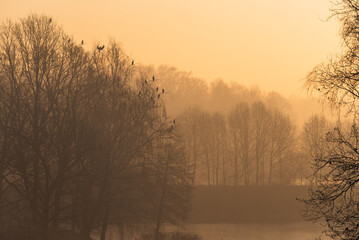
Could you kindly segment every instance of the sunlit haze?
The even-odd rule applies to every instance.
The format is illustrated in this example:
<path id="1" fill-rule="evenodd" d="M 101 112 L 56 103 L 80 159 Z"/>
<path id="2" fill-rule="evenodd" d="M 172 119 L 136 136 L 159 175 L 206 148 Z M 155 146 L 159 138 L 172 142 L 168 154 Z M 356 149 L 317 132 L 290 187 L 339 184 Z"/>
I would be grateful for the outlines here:
<path id="1" fill-rule="evenodd" d="M 359 233 L 359 125 L 359 0 L 57 0 L 0 0 L 0 240 L 251 240 L 358 239 Z"/>
<path id="2" fill-rule="evenodd" d="M 87 43 L 86 47 L 92 47 L 95 42 L 107 41 L 111 37 L 122 43 L 127 53 L 139 63 L 159 65 L 164 64 L 176 67 L 181 70 L 190 71 L 196 76 L 211 81 L 219 77 L 228 82 L 234 81 L 247 86 L 258 85 L 264 91 L 277 91 L 285 96 L 304 93 L 302 87 L 304 77 L 315 65 L 327 60 L 328 56 L 340 49 L 339 28 L 335 19 L 325 21 L 330 15 L 331 3 L 326 0 L 262 0 L 254 1 L 232 0 L 221 1 L 215 0 L 190 0 L 172 1 L 162 0 L 152 1 L 126 0 L 118 1 L 114 0 L 94 1 L 90 0 L 68 1 L 46 1 L 37 0 L 33 1 L 17 0 L 7 1 L 1 0 L 0 7 L 1 20 L 23 17 L 30 13 L 47 14 L 53 16 L 56 21 L 78 41 L 83 40 Z"/>

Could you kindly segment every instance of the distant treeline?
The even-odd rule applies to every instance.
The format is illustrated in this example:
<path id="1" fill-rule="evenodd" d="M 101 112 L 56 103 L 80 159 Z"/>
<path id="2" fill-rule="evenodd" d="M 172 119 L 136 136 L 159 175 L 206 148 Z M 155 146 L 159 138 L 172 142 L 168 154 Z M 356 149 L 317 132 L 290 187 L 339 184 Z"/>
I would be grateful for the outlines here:
<path id="1" fill-rule="evenodd" d="M 290 101 L 276 92 L 264 93 L 257 88 L 248 88 L 235 83 L 227 83 L 220 79 L 215 80 L 209 84 L 202 79 L 194 77 L 191 73 L 177 70 L 175 67 L 161 66 L 157 68 L 141 66 L 143 73 L 154 74 L 159 77 L 159 82 L 166 90 L 168 94 L 164 96 L 167 112 L 176 118 L 177 125 L 185 146 L 187 166 L 194 176 L 194 184 L 204 184 L 212 186 L 248 185 L 298 185 L 309 184 L 316 180 L 312 178 L 311 161 L 323 144 L 325 133 L 331 129 L 333 124 L 329 122 L 325 116 L 318 114 L 310 115 L 300 126 L 292 107 Z"/>
<path id="2" fill-rule="evenodd" d="M 197 107 L 190 108 L 179 116 L 179 130 L 183 136 L 186 152 L 187 160 L 191 165 L 195 184 L 205 184 L 209 186 L 270 185 L 302 185 L 309 184 L 316 180 L 311 177 L 311 159 L 317 152 L 322 150 L 323 140 L 330 125 L 324 116 L 314 115 L 304 124 L 303 129 L 298 130 L 294 125 L 290 116 L 277 109 L 272 109 L 260 100 L 251 104 L 244 102 L 240 102 L 227 114 L 219 112 L 209 112 Z"/>
<path id="3" fill-rule="evenodd" d="M 194 189 L 194 194 L 191 206 L 191 211 L 187 223 L 207 223 L 230 222 L 275 222 L 304 221 L 301 213 L 304 209 L 304 204 L 295 198 L 308 198 L 308 186 L 283 186 L 247 187 L 243 186 L 237 187 L 218 187 L 196 186 Z"/>

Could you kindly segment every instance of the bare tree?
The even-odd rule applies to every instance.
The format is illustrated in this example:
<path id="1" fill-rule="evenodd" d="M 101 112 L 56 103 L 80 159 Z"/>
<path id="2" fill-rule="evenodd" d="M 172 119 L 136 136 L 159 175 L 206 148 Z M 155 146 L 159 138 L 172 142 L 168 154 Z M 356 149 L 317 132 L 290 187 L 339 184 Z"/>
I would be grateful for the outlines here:
<path id="1" fill-rule="evenodd" d="M 172 143 L 171 149 L 176 149 L 176 155 L 169 154 L 168 159 L 172 159 L 166 171 L 165 181 L 160 181 L 154 171 L 160 171 L 156 153 L 169 149 L 168 145 L 158 144 L 162 138 L 171 138 L 175 123 L 166 117 L 166 109 L 163 101 L 164 89 L 159 93 L 150 77 L 138 71 L 117 43 L 113 42 L 99 47 L 90 52 L 85 51 L 80 44 L 75 44 L 70 37 L 47 16 L 31 15 L 15 23 L 11 22 L 2 25 L 0 31 L 0 154 L 0 199 L 6 199 L 8 210 L 17 225 L 15 238 L 48 240 L 52 238 L 60 229 L 71 230 L 84 240 L 89 240 L 92 230 L 99 230 L 101 240 L 105 240 L 107 231 L 109 225 L 129 226 L 151 224 L 157 220 L 154 213 L 159 199 L 156 189 L 165 189 L 160 205 L 165 206 L 159 215 L 162 220 L 176 223 L 185 217 L 190 194 L 188 174 L 190 168 L 185 160 L 182 147 Z M 12 191 L 4 197 L 1 184 L 5 185 Z M 174 193 L 183 198 L 167 197 Z M 170 205 L 178 207 L 182 211 L 175 211 Z"/>
<path id="2" fill-rule="evenodd" d="M 259 185 L 264 183 L 264 157 L 267 147 L 268 139 L 269 119 L 270 115 L 263 102 L 255 102 L 251 108 L 252 112 L 251 117 L 252 115 L 252 130 L 254 137 L 253 141 L 254 157 L 256 165 L 255 185 Z"/>
<path id="3" fill-rule="evenodd" d="M 245 103 L 239 103 L 229 114 L 228 121 L 230 138 L 233 154 L 233 159 L 232 164 L 234 185 L 240 185 L 241 174 L 243 174 L 244 185 L 249 185 L 249 160 L 250 136 L 251 128 L 250 119 L 251 117 L 249 105 Z"/>
<path id="4" fill-rule="evenodd" d="M 86 67 L 86 56 L 82 49 L 74 44 L 65 33 L 45 16 L 30 15 L 16 23 L 9 22 L 2 26 L 1 32 L 0 49 L 2 57 L 1 72 L 4 83 L 8 88 L 2 97 L 2 103 L 6 110 L 8 116 L 2 119 L 11 119 L 11 125 L 7 127 L 11 133 L 11 152 L 7 157 L 7 169 L 8 173 L 3 180 L 15 190 L 19 197 L 27 207 L 31 216 L 27 223 L 28 229 L 33 229 L 32 234 L 41 239 L 48 239 L 49 228 L 56 228 L 62 207 L 62 186 L 70 177 L 69 169 L 73 163 L 72 146 L 73 140 L 71 136 L 73 129 L 71 112 L 76 96 L 76 84 L 87 74 Z"/>
<path id="5" fill-rule="evenodd" d="M 234 163 L 236 167 L 234 170 L 235 179 L 237 178 L 239 184 L 240 175 L 239 177 L 240 172 L 243 172 L 243 181 L 246 186 L 250 184 L 250 148 L 252 139 L 251 139 L 250 135 L 252 131 L 251 118 L 251 113 L 250 108 L 247 103 L 241 103 L 237 105 L 237 106 L 231 114 L 230 117 L 229 124 L 232 134 L 234 141 L 234 136 L 236 136 L 238 143 L 232 143 L 234 144 L 238 144 L 236 151 L 239 156 L 240 164 L 235 162 Z M 238 167 L 241 165 L 242 167 L 242 171 L 238 171 Z"/>
<path id="6" fill-rule="evenodd" d="M 312 185 L 309 199 L 305 201 L 307 205 L 306 218 L 316 220 L 321 218 L 326 221 L 327 230 L 327 234 L 333 238 L 338 239 L 357 239 L 359 226 L 357 217 L 359 213 L 357 197 L 358 168 L 357 163 L 358 153 L 357 149 L 358 139 L 357 125 L 355 123 L 357 119 L 356 113 L 358 97 L 358 81 L 359 71 L 358 58 L 359 42 L 358 38 L 359 20 L 359 1 L 347 0 L 336 1 L 332 16 L 336 16 L 342 24 L 341 34 L 345 48 L 342 56 L 332 59 L 328 63 L 317 66 L 307 76 L 306 86 L 313 91 L 318 91 L 322 97 L 337 107 L 342 106 L 348 109 L 354 116 L 354 123 L 350 129 L 346 131 L 339 126 L 332 131 L 326 134 L 326 143 L 319 152 L 319 154 L 315 153 L 313 166 L 315 171 L 314 176 L 318 178 L 318 185 Z"/>
<path id="7" fill-rule="evenodd" d="M 314 115 L 313 114 L 305 123 L 303 127 L 303 131 L 301 136 L 303 151 L 313 159 L 321 155 L 323 150 L 326 149 L 323 147 L 327 144 L 325 140 L 325 135 L 329 130 L 328 122 L 324 116 Z M 317 178 L 313 179 L 311 180 L 314 180 L 317 184 Z"/>
<path id="8" fill-rule="evenodd" d="M 290 174 L 289 169 L 295 160 L 294 151 L 296 147 L 295 128 L 289 117 L 284 115 L 277 112 L 275 121 L 277 121 L 276 126 L 274 135 L 274 139 L 271 140 L 274 141 L 275 147 L 274 157 L 276 158 L 275 162 L 278 166 L 278 181 L 280 185 L 288 184 L 290 180 Z"/>
<path id="9" fill-rule="evenodd" d="M 187 155 L 188 166 L 194 167 L 190 170 L 192 173 L 193 183 L 195 183 L 196 174 L 198 174 L 197 169 L 199 160 L 203 155 L 200 148 L 201 116 L 201 109 L 197 106 L 191 107 L 181 114 L 181 115 L 177 122 L 179 123 L 180 129 L 184 142 L 186 150 Z"/>
<path id="10" fill-rule="evenodd" d="M 342 131 L 336 128 L 333 132 L 327 133 L 326 140 L 329 145 L 323 148 L 321 154 L 315 156 L 314 163 L 314 176 L 319 179 L 317 185 L 312 185 L 310 193 L 311 198 L 305 201 L 307 208 L 305 214 L 306 218 L 311 220 L 326 219 L 327 227 L 326 233 L 333 238 L 348 239 L 355 239 L 359 231 L 358 227 L 357 218 L 358 211 L 357 206 L 359 202 L 357 198 L 358 167 L 357 160 L 358 154 L 357 150 L 358 140 L 358 133 L 357 126 L 354 124 L 347 134 L 343 134 Z"/>
<path id="11" fill-rule="evenodd" d="M 155 172 L 159 183 L 158 193 L 157 208 L 156 206 L 157 211 L 155 233 L 155 239 L 158 240 L 159 238 L 161 224 L 165 222 L 174 224 L 179 221 L 182 222 L 186 219 L 186 214 L 189 210 L 189 201 L 191 197 L 190 191 L 192 183 L 191 178 L 191 173 L 186 169 L 184 149 L 178 137 L 173 133 L 170 138 L 160 143 L 165 145 L 162 151 L 156 162 Z"/>

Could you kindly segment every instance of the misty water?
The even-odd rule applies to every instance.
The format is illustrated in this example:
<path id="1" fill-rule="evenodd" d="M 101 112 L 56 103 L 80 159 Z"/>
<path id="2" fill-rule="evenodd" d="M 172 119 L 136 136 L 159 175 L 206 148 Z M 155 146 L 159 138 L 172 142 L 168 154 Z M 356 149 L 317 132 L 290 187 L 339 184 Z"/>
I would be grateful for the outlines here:
<path id="1" fill-rule="evenodd" d="M 291 222 L 289 223 L 231 223 L 189 224 L 185 226 L 183 230 L 190 233 L 195 233 L 201 236 L 202 240 L 311 240 L 320 239 L 322 240 L 327 239 L 322 232 L 322 227 L 319 223 L 303 222 Z"/>

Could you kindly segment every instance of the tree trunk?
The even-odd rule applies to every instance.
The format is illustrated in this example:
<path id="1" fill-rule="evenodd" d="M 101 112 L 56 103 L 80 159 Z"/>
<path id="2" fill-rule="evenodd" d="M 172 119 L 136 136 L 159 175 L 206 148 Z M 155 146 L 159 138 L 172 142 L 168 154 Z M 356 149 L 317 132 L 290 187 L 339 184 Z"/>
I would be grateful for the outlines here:
<path id="1" fill-rule="evenodd" d="M 269 161 L 269 166 L 268 181 L 268 185 L 271 185 L 272 176 L 273 166 L 273 158 L 271 153 Z"/>
<path id="2" fill-rule="evenodd" d="M 48 224 L 47 219 L 44 219 L 42 224 L 41 229 L 40 239 L 43 240 L 48 240 Z"/>
<path id="3" fill-rule="evenodd" d="M 160 230 L 161 220 L 163 208 L 163 206 L 165 198 L 164 199 L 166 187 L 167 181 L 167 177 L 169 165 L 170 158 L 168 156 L 167 158 L 165 170 L 165 172 L 162 185 L 161 197 L 160 199 L 158 213 L 156 226 L 155 235 L 155 240 L 159 240 L 159 236 Z"/>
<path id="4" fill-rule="evenodd" d="M 92 223 L 88 220 L 84 220 L 82 223 L 80 234 L 80 236 L 81 240 L 89 240 L 90 238 L 91 231 L 92 227 Z"/>
<path id="5" fill-rule="evenodd" d="M 108 224 L 108 216 L 109 212 L 108 210 L 108 206 L 106 206 L 104 213 L 104 215 L 101 227 L 101 233 L 100 240 L 104 240 L 106 239 L 106 235 Z M 107 203 L 106 205 L 108 205 Z"/>
<path id="6" fill-rule="evenodd" d="M 256 184 L 258 187 L 259 181 L 259 166 L 260 168 L 259 163 L 259 157 L 258 150 L 259 152 L 258 147 L 257 145 L 256 147 Z"/>

